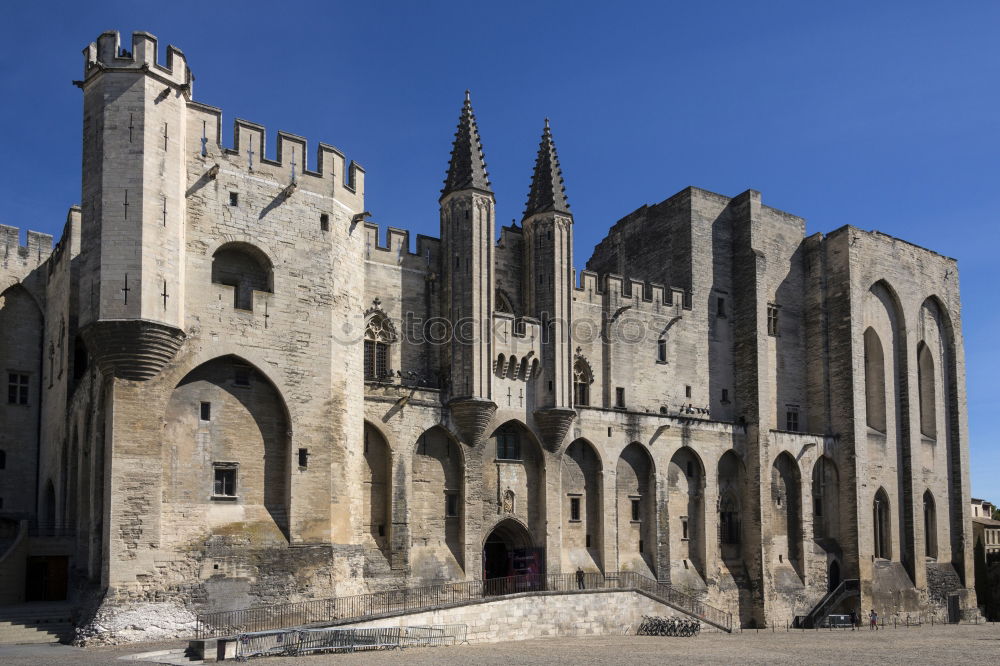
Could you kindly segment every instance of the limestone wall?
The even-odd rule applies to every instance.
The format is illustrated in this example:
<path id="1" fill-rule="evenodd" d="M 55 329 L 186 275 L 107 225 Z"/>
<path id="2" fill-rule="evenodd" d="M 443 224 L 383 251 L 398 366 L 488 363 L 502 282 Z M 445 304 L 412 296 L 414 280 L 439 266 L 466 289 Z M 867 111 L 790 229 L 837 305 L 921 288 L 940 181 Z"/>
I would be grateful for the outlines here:
<path id="1" fill-rule="evenodd" d="M 553 636 L 570 636 L 634 634 L 644 615 L 687 617 L 673 609 L 636 592 L 601 592 L 597 593 L 567 593 L 534 595 L 407 615 L 385 620 L 377 620 L 345 626 L 360 628 L 390 626 L 414 626 L 448 624 L 466 624 L 468 633 L 469 643 L 523 640 Z M 707 625 L 701 629 L 712 631 Z"/>

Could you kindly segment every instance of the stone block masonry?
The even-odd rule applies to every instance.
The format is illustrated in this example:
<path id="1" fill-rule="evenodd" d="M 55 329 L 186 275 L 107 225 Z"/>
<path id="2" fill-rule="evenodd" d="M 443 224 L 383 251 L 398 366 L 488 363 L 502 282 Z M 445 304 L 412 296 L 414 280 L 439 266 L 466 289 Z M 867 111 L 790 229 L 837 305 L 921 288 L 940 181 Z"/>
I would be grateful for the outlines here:
<path id="1" fill-rule="evenodd" d="M 358 628 L 397 626 L 417 626 L 451 624 L 467 624 L 469 643 L 500 642 L 557 636 L 634 635 L 644 615 L 687 617 L 639 592 L 600 591 L 561 593 L 530 593 L 518 597 L 401 616 L 387 620 L 378 620 L 342 626 Z M 722 633 L 708 625 L 703 625 L 702 631 Z"/>
<path id="2" fill-rule="evenodd" d="M 805 219 L 768 206 L 753 189 L 730 197 L 691 187 L 615 221 L 578 278 L 574 275 L 573 218 L 555 147 L 558 123 L 544 123 L 523 219 L 497 231 L 495 198 L 470 95 L 463 100 L 440 199 L 440 238 L 417 237 L 368 219 L 364 170 L 332 146 L 278 131 L 272 158 L 265 127 L 235 119 L 233 145 L 222 145 L 222 111 L 195 100 L 187 57 L 173 46 L 159 63 L 156 37 L 140 31 L 128 46 L 110 31 L 84 49 L 81 196 L 59 241 L 0 226 L 0 526 L 9 535 L 24 519 L 40 528 L 16 557 L 0 558 L 4 578 L 52 581 L 8 596 L 72 599 L 97 636 L 129 635 L 123 622 L 163 610 L 162 632 L 183 632 L 193 614 L 441 583 L 543 573 L 638 571 L 730 613 L 746 628 L 806 615 L 841 579 L 859 579 L 860 596 L 846 602 L 892 615 L 975 605 L 968 505 L 968 434 L 958 262 L 900 240 L 851 226 L 805 238 Z M 603 621 L 585 599 L 566 595 L 507 605 L 511 617 L 530 617 L 509 632 L 608 631 L 634 617 L 624 603 Z M 501 636 L 501 610 L 480 631 Z"/>

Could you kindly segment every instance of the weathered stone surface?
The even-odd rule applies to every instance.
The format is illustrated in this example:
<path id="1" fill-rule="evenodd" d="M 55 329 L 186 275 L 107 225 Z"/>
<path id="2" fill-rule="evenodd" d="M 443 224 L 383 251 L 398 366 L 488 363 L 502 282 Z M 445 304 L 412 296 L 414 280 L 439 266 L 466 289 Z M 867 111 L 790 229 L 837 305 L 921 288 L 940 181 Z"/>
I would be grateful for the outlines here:
<path id="1" fill-rule="evenodd" d="M 194 101 L 186 58 L 175 48 L 158 64 L 155 38 L 139 32 L 124 52 L 115 33 L 106 33 L 87 49 L 83 81 L 83 178 L 80 208 L 71 209 L 61 241 L 30 232 L 23 248 L 16 229 L 0 226 L 0 365 L 10 386 L 27 376 L 28 404 L 0 403 L 2 517 L 48 525 L 59 537 L 33 537 L 19 557 L 68 557 L 71 598 L 99 612 L 92 628 L 128 639 L 129 609 L 169 609 L 170 631 L 181 631 L 192 613 L 530 571 L 641 571 L 733 613 L 747 627 L 805 614 L 826 594 L 831 577 L 861 579 L 861 603 L 889 614 L 938 609 L 956 589 L 963 606 L 973 607 L 964 355 L 956 261 L 897 239 L 849 226 L 805 238 L 804 219 L 767 206 L 752 189 L 732 198 L 691 187 L 615 222 L 575 279 L 572 225 L 548 132 L 541 176 L 550 197 L 496 237 L 495 205 L 471 128 L 457 164 L 474 176 L 453 179 L 440 201 L 441 238 L 418 236 L 412 253 L 408 232 L 365 221 L 365 171 L 325 143 L 309 158 L 305 139 L 279 131 L 273 160 L 261 126 L 237 119 L 233 146 L 222 146 L 221 110 Z M 6 602 L 24 593 L 6 585 Z M 22 580 L 22 569 L 0 579 Z"/>

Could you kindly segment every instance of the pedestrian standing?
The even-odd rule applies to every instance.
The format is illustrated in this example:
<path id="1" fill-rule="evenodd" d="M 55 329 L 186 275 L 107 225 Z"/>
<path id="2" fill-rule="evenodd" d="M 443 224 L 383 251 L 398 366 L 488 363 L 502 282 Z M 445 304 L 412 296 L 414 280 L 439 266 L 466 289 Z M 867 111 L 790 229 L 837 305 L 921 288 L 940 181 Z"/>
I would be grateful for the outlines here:
<path id="1" fill-rule="evenodd" d="M 579 590 L 585 589 L 584 580 L 584 572 L 581 567 L 578 567 L 576 574 L 576 579 Z"/>
<path id="2" fill-rule="evenodd" d="M 858 620 L 858 615 L 856 611 L 852 608 L 850 612 L 850 619 L 852 630 L 853 632 L 857 628 Z"/>
<path id="3" fill-rule="evenodd" d="M 870 630 L 878 631 L 878 615 L 874 608 L 872 609 L 869 616 L 870 618 Z"/>

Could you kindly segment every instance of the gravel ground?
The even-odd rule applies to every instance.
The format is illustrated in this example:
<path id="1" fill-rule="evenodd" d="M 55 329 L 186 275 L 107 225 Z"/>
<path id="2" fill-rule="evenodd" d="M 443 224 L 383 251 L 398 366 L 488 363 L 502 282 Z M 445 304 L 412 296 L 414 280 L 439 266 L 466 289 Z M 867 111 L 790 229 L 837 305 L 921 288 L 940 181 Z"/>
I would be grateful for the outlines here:
<path id="1" fill-rule="evenodd" d="M 335 655 L 315 655 L 292 658 L 268 658 L 253 662 L 263 666 L 386 665 L 424 666 L 526 664 L 661 664 L 680 658 L 686 663 L 767 664 L 936 664 L 1000 664 L 1000 624 L 989 624 L 858 631 L 804 631 L 701 635 L 693 638 L 669 638 L 618 636 L 575 638 L 553 638 L 497 644 L 428 648 Z M 14 666 L 46 664 L 73 666 L 140 664 L 149 662 L 117 661 L 120 656 L 183 645 L 176 642 L 82 649 L 60 646 L 22 646 L 0 647 L 0 664 Z"/>

